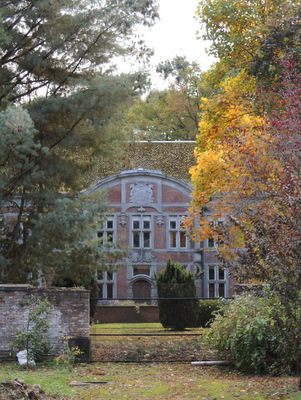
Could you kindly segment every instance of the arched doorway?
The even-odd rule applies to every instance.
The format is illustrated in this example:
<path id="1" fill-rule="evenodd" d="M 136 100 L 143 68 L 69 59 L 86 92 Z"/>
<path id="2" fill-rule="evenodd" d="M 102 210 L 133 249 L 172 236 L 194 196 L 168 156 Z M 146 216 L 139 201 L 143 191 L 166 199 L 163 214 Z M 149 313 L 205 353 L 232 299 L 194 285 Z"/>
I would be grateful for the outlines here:
<path id="1" fill-rule="evenodd" d="M 141 280 L 139 280 L 135 281 L 132 286 L 133 294 L 133 298 L 135 302 L 139 303 L 139 302 L 143 303 L 145 302 L 149 304 L 151 303 L 151 301 L 145 299 L 150 299 L 151 297 L 151 285 L 148 281 L 139 279 Z"/>

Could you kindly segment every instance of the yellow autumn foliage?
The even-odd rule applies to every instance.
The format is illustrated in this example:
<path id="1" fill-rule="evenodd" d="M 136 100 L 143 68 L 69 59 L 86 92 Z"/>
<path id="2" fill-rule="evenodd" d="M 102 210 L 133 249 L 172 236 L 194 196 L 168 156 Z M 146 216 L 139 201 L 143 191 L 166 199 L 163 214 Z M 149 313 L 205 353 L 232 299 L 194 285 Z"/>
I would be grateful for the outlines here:
<path id="1" fill-rule="evenodd" d="M 197 139 L 197 146 L 195 150 L 196 165 L 190 169 L 192 183 L 194 187 L 190 219 L 187 223 L 191 229 L 193 240 L 202 241 L 206 238 L 216 236 L 216 230 L 211 222 L 222 219 L 231 212 L 231 209 L 241 203 L 243 198 L 263 194 L 267 183 L 265 177 L 269 174 L 271 186 L 280 172 L 280 167 L 276 161 L 271 163 L 269 149 L 273 139 L 266 127 L 264 119 L 256 113 L 253 100 L 255 95 L 255 82 L 244 73 L 234 78 L 229 78 L 222 84 L 223 92 L 211 99 L 204 99 L 200 127 L 200 133 Z M 243 242 L 238 229 L 233 234 L 231 240 L 236 246 Z M 209 218 L 200 211 L 205 207 L 209 207 L 211 211 Z M 197 228 L 193 225 L 196 217 L 198 224 Z M 257 174 L 254 174 L 255 165 Z"/>
<path id="2" fill-rule="evenodd" d="M 199 126 L 200 132 L 197 138 L 197 142 L 199 151 L 203 151 L 209 147 L 215 147 L 227 138 L 236 136 L 238 131 L 245 129 L 253 129 L 261 127 L 264 122 L 262 118 L 256 114 L 253 101 L 256 91 L 256 84 L 254 79 L 249 76 L 243 71 L 238 76 L 228 78 L 220 84 L 222 92 L 210 99 L 202 99 L 202 109 L 201 120 Z"/>

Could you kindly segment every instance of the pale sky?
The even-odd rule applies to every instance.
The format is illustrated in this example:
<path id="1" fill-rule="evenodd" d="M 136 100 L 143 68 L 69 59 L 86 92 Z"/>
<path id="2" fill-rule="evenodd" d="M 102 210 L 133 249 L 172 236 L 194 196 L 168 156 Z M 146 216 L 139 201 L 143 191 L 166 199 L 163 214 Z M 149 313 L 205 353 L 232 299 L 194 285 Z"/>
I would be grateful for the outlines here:
<path id="1" fill-rule="evenodd" d="M 149 65 L 153 77 L 156 77 L 155 70 L 155 66 L 163 61 L 170 60 L 176 56 L 181 56 L 185 55 L 188 61 L 195 61 L 199 64 L 202 71 L 208 70 L 215 60 L 213 57 L 206 54 L 205 49 L 209 47 L 210 43 L 201 39 L 197 40 L 196 36 L 196 32 L 201 29 L 200 23 L 193 18 L 198 4 L 198 0 L 157 0 L 160 6 L 159 10 L 160 18 L 152 28 L 140 28 L 139 33 L 143 35 L 147 45 L 154 49 L 155 53 L 151 60 L 151 65 Z M 153 79 L 155 86 L 161 86 L 162 82 Z M 130 65 L 127 66 L 123 65 L 126 69 L 131 70 Z"/>
<path id="2" fill-rule="evenodd" d="M 189 61 L 197 61 L 200 65 L 202 70 L 206 71 L 215 60 L 205 53 L 205 49 L 211 43 L 196 38 L 196 32 L 201 29 L 200 23 L 193 18 L 198 4 L 198 0 L 158 0 L 160 7 L 159 11 L 160 19 L 155 26 L 147 30 L 145 34 L 146 40 L 150 47 L 153 47 L 155 51 L 154 59 L 157 63 L 164 60 L 172 58 L 177 55 L 186 55 Z"/>

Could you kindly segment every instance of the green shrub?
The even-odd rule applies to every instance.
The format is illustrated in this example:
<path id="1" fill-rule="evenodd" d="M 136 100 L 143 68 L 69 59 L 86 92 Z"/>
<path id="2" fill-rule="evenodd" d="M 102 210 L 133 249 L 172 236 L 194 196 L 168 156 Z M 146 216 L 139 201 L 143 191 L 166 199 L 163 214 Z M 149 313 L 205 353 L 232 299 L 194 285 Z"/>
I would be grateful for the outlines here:
<path id="1" fill-rule="evenodd" d="M 39 361 L 41 357 L 48 356 L 52 349 L 49 334 L 50 324 L 49 317 L 53 307 L 46 297 L 42 300 L 32 297 L 25 305 L 27 305 L 29 309 L 25 329 L 17 329 L 14 341 L 10 343 L 10 348 L 12 353 L 16 354 L 21 350 L 27 350 L 28 355 L 27 360 Z"/>
<path id="2" fill-rule="evenodd" d="M 224 311 L 222 311 L 226 304 L 224 300 L 200 300 L 199 304 L 198 321 L 198 327 L 208 327 L 214 320 L 217 314 L 220 314 Z"/>
<path id="3" fill-rule="evenodd" d="M 284 349 L 285 336 L 283 315 L 285 314 L 279 300 L 276 296 L 269 295 L 265 295 L 258 297 L 249 294 L 245 294 L 239 298 L 230 302 L 229 307 L 225 308 L 223 315 L 218 315 L 207 332 L 203 343 L 212 347 L 235 361 L 236 367 L 245 371 L 255 373 L 271 373 L 282 372 L 292 360 L 290 355 Z"/>
<path id="4" fill-rule="evenodd" d="M 183 266 L 172 262 L 169 258 L 165 269 L 156 278 L 158 294 L 159 298 L 168 298 L 165 300 L 158 300 L 159 312 L 159 319 L 164 328 L 170 328 L 176 330 L 183 330 L 188 327 L 193 327 L 197 326 L 198 318 L 198 299 L 197 299 L 195 282 L 193 274 L 187 272 Z M 171 298 L 177 298 L 179 299 L 174 300 Z"/>

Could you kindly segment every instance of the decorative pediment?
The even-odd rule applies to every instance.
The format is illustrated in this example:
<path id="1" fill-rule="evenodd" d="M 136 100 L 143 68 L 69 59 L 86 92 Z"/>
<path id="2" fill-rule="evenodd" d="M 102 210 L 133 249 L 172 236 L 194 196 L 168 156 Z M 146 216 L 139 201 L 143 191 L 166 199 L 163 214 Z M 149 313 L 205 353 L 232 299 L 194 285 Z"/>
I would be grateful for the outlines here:
<path id="1" fill-rule="evenodd" d="M 131 184 L 130 187 L 130 203 L 132 203 L 134 207 L 135 206 L 139 207 L 146 206 L 150 206 L 153 202 L 153 186 L 152 184 L 148 184 L 144 182 L 138 182 L 135 184 Z"/>
<path id="2" fill-rule="evenodd" d="M 130 251 L 128 255 L 127 260 L 130 263 L 150 263 L 157 262 L 157 258 L 152 250 L 138 249 L 140 250 L 134 250 Z"/>

